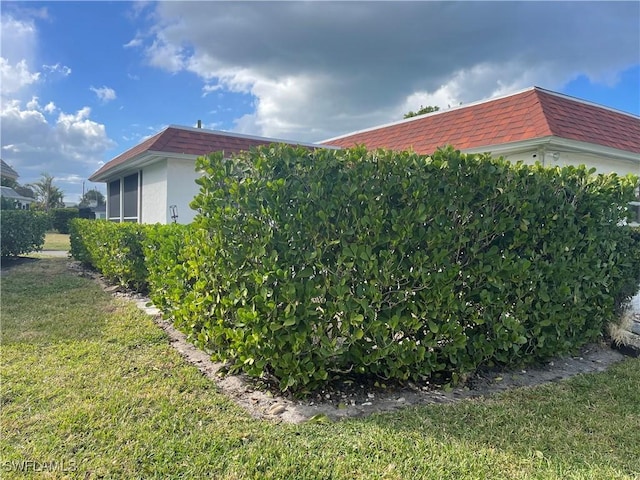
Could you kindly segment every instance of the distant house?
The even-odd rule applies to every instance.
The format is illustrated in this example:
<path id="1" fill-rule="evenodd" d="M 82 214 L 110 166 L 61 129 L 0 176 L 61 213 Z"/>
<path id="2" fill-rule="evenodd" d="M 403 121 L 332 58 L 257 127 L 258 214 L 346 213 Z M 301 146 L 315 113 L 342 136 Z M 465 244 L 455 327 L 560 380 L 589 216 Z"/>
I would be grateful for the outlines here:
<path id="1" fill-rule="evenodd" d="M 0 186 L 0 197 L 1 197 L 11 202 L 17 209 L 28 210 L 33 202 L 35 202 L 35 199 L 23 196 L 19 194 L 12 188 L 5 186 Z"/>
<path id="2" fill-rule="evenodd" d="M 0 176 L 3 177 L 7 178 L 15 182 L 16 182 L 19 175 L 12 167 L 7 164 L 4 160 L 0 159 Z"/>
<path id="3" fill-rule="evenodd" d="M 106 205 L 102 205 L 100 206 L 92 207 L 91 209 L 95 216 L 95 219 L 106 219 Z"/>
<path id="4" fill-rule="evenodd" d="M 18 209 L 26 210 L 30 208 L 31 204 L 35 202 L 34 198 L 27 197 L 17 192 L 14 188 L 7 186 L 0 186 L 0 197 L 8 201 Z M 11 166 L 7 164 L 4 160 L 0 159 L 0 176 L 4 179 L 10 180 L 10 184 L 16 188 L 20 188 L 17 182 L 19 175 Z"/>
<path id="5" fill-rule="evenodd" d="M 509 160 L 530 163 L 538 161 L 547 166 L 584 165 L 596 168 L 599 173 L 640 174 L 640 117 L 536 87 L 532 87 L 514 94 L 414 117 L 409 119 L 350 133 L 323 141 L 322 143 L 345 148 L 361 144 L 370 149 L 381 148 L 396 150 L 413 149 L 416 153 L 431 154 L 439 147 L 450 145 L 466 153 L 490 152 L 493 156 L 503 156 Z"/>
<path id="6" fill-rule="evenodd" d="M 185 127 L 172 125 L 108 162 L 88 179 L 94 182 L 105 182 L 107 186 L 107 195 L 106 216 L 108 220 L 120 222 L 157 223 L 191 223 L 196 212 L 190 209 L 189 205 L 198 191 L 198 185 L 194 182 L 200 174 L 195 170 L 195 158 L 222 150 L 226 156 L 247 150 L 252 147 L 274 143 L 285 143 L 318 148 L 316 145 L 196 128 Z"/>

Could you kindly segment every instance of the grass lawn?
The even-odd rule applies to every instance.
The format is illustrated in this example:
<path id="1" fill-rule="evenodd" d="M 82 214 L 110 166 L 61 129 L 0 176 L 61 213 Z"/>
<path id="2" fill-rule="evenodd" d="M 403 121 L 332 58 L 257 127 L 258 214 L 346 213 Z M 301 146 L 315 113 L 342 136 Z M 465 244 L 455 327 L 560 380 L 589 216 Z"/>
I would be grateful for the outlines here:
<path id="1" fill-rule="evenodd" d="M 52 232 L 47 232 L 45 236 L 45 242 L 43 248 L 44 250 L 48 250 L 67 251 L 70 249 L 70 242 L 68 234 L 63 234 Z"/>
<path id="2" fill-rule="evenodd" d="M 281 425 L 249 417 L 170 347 L 163 332 L 134 307 L 113 299 L 90 280 L 73 276 L 65 268 L 65 259 L 31 259 L 2 268 L 2 285 L 0 470 L 3 478 L 83 478 L 352 479 L 631 479 L 640 476 L 640 359 L 629 359 L 601 374 L 582 375 L 565 382 L 509 392 L 486 399 L 412 408 L 399 412 L 324 424 Z"/>

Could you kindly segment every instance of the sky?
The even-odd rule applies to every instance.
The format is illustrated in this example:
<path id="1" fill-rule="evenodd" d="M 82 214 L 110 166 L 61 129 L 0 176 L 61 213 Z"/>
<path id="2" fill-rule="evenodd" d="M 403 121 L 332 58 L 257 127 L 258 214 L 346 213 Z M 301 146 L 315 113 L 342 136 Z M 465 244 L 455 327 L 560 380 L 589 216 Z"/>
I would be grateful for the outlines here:
<path id="1" fill-rule="evenodd" d="M 104 193 L 106 186 L 86 180 L 98 167 L 169 125 L 195 126 L 199 119 L 205 128 L 283 139 L 313 142 L 402 119 L 404 113 L 430 104 L 444 109 L 515 92 L 535 85 L 640 116 L 640 2 L 241 2 L 0 2 L 0 115 L 1 157 L 19 173 L 21 185 L 37 181 L 43 172 L 53 175 L 67 202 L 78 202 L 83 191 L 96 188 Z"/>

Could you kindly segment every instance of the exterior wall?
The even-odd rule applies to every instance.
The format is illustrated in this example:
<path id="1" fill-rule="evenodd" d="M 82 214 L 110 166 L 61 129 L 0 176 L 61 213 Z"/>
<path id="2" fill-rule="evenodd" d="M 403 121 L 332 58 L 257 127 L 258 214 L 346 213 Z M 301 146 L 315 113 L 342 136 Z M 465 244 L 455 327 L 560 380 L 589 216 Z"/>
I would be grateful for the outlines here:
<path id="1" fill-rule="evenodd" d="M 577 166 L 583 164 L 590 168 L 596 168 L 596 172 L 604 174 L 613 173 L 623 176 L 628 174 L 632 174 L 640 176 L 640 163 L 628 161 L 586 153 L 555 151 L 557 150 L 550 149 L 545 152 L 535 149 L 502 155 L 508 160 L 514 163 L 521 161 L 527 164 L 533 164 L 538 160 L 548 167 L 557 166 L 561 167 L 571 165 Z"/>
<path id="2" fill-rule="evenodd" d="M 167 182 L 167 159 L 142 168 L 142 175 L 141 214 L 140 222 L 148 224 L 159 223 L 163 224 L 168 223 Z"/>
<path id="3" fill-rule="evenodd" d="M 547 152 L 545 156 L 547 165 L 567 166 L 568 165 L 579 165 L 583 164 L 590 168 L 596 168 L 596 172 L 604 174 L 613 173 L 623 176 L 629 174 L 640 175 L 640 163 L 634 163 L 627 161 L 599 156 L 593 154 L 589 154 L 568 152 L 558 152 L 558 158 L 555 159 L 552 152 Z"/>
<path id="4" fill-rule="evenodd" d="M 175 205 L 177 212 L 177 223 L 187 224 L 192 222 L 197 212 L 191 209 L 189 205 L 199 191 L 199 187 L 194 181 L 201 175 L 195 171 L 195 160 L 185 159 L 168 159 L 167 166 L 167 214 L 166 223 L 174 222 L 171 216 L 170 208 Z"/>

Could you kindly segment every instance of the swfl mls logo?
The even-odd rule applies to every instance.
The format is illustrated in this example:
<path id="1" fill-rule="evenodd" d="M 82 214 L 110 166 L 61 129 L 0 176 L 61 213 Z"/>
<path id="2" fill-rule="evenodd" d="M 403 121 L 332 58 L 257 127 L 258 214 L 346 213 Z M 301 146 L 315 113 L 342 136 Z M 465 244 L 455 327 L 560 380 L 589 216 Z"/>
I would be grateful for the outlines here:
<path id="1" fill-rule="evenodd" d="M 32 460 L 14 460 L 10 461 L 5 461 L 1 463 L 2 471 L 7 472 L 50 472 L 72 472 L 77 470 L 77 466 L 74 460 L 67 461 L 63 460 L 59 461 L 44 461 L 44 462 Z"/>

